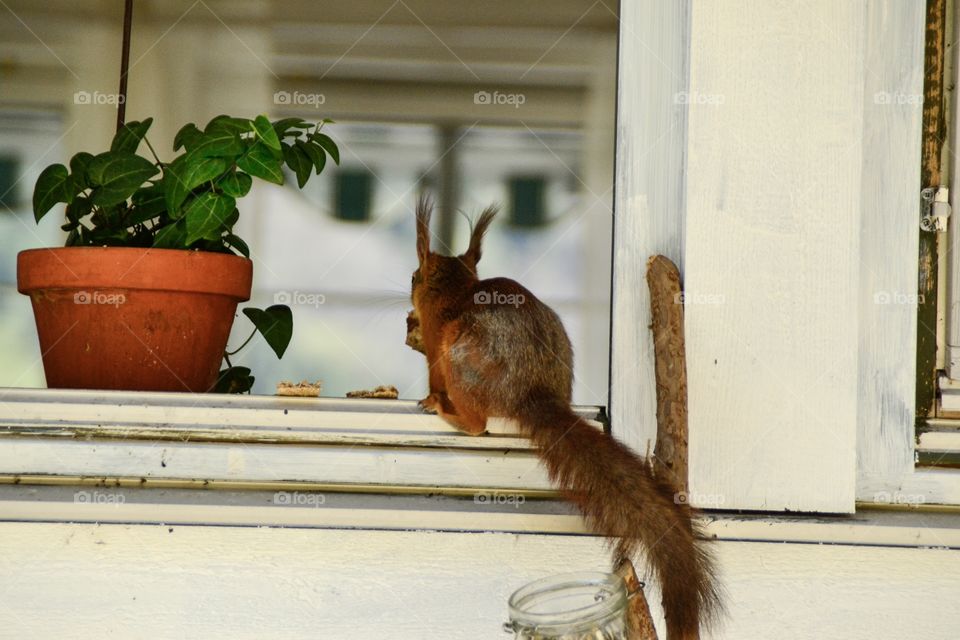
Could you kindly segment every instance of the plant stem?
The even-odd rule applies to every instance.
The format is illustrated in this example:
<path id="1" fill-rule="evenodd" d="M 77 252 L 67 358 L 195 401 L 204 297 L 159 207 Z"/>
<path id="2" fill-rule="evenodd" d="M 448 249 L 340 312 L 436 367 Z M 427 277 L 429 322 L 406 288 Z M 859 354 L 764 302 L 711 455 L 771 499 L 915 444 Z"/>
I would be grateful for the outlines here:
<path id="1" fill-rule="evenodd" d="M 251 334 L 238 348 L 233 351 L 229 351 L 225 352 L 225 358 L 229 355 L 234 355 L 244 348 L 253 338 L 257 334 L 257 329 L 255 329 Z M 229 360 L 227 360 L 227 361 L 229 365 Z"/>
<path id="2" fill-rule="evenodd" d="M 154 149 L 150 143 L 146 136 L 144 135 L 143 140 L 147 145 L 156 161 L 157 167 L 163 168 L 163 164 L 158 157 Z"/>
<path id="3" fill-rule="evenodd" d="M 129 68 L 129 59 L 130 43 L 132 20 L 133 0 L 126 0 L 124 10 L 121 58 L 121 68 L 119 88 L 119 98 L 117 112 L 117 118 L 116 131 L 118 132 L 123 128 L 125 121 L 125 113 L 127 98 L 127 83 Z"/>

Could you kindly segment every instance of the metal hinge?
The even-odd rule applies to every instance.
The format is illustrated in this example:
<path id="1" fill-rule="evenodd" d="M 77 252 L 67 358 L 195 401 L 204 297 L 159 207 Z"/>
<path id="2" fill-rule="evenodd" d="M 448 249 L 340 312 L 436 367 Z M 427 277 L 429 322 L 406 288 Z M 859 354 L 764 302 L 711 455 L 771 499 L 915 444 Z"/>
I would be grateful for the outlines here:
<path id="1" fill-rule="evenodd" d="M 920 228 L 925 231 L 947 231 L 947 221 L 951 213 L 951 206 L 949 202 L 949 190 L 946 186 L 924 188 L 921 192 L 921 215 Z"/>

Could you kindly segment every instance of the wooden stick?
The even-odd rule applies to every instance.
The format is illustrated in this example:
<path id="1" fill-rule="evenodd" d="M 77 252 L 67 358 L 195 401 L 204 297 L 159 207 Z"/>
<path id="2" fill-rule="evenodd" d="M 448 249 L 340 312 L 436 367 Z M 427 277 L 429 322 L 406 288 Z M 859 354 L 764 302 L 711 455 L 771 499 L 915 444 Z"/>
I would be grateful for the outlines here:
<path id="1" fill-rule="evenodd" d="M 121 66 L 117 115 L 117 123 L 116 128 L 118 133 L 123 128 L 125 121 L 129 64 L 130 38 L 131 31 L 133 4 L 133 0 L 125 0 L 122 37 Z"/>
<path id="2" fill-rule="evenodd" d="M 624 580 L 629 596 L 628 613 L 627 611 L 629 629 L 627 637 L 631 640 L 658 640 L 656 632 L 643 589 L 644 585 L 638 579 L 632 562 L 625 560 L 614 572 Z"/>
<path id="3" fill-rule="evenodd" d="M 654 456 L 654 472 L 662 477 L 668 478 L 677 486 L 677 501 L 686 501 L 688 489 L 687 388 L 683 316 L 684 310 L 679 271 L 672 261 L 660 254 L 650 258 L 647 263 L 647 281 L 651 297 L 652 329 L 654 341 L 658 430 Z"/>

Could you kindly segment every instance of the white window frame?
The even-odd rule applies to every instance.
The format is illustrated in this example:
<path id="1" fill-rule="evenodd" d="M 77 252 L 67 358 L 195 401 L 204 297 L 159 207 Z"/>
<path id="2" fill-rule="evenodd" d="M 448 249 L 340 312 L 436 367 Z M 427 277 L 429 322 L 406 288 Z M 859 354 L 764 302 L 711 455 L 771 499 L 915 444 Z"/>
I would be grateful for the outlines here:
<path id="1" fill-rule="evenodd" d="M 780 427 L 721 403 L 710 384 L 710 359 L 704 349 L 688 349 L 692 494 L 695 505 L 774 511 L 853 512 L 856 502 L 885 502 L 896 492 L 919 495 L 927 503 L 960 503 L 960 472 L 917 470 L 913 464 L 916 308 L 873 305 L 875 291 L 914 292 L 917 278 L 917 196 L 919 192 L 920 109 L 890 109 L 873 98 L 878 92 L 922 93 L 924 15 L 922 2 L 838 6 L 833 39 L 800 44 L 806 55 L 828 46 L 829 62 L 861 82 L 855 96 L 825 94 L 824 99 L 841 100 L 833 127 L 855 127 L 856 155 L 829 194 L 857 212 L 852 218 L 815 216 L 800 219 L 802 237 L 818 241 L 838 225 L 839 242 L 826 248 L 842 271 L 833 279 L 843 303 L 834 315 L 848 320 L 840 327 L 826 314 L 813 318 L 825 342 L 814 355 L 837 352 L 842 364 L 834 383 L 807 396 L 814 418 L 784 416 L 782 437 L 766 437 Z M 0 417 L 7 428 L 0 449 L 0 476 L 9 482 L 102 482 L 160 484 L 183 487 L 221 483 L 239 487 L 328 487 L 373 492 L 424 490 L 461 495 L 486 489 L 553 495 L 547 480 L 527 442 L 507 435 L 478 439 L 456 434 L 434 417 L 418 415 L 411 402 L 381 405 L 325 400 L 313 407 L 295 400 L 51 391 L 0 390 Z M 717 47 L 718 38 L 736 32 L 735 18 L 706 3 L 640 1 L 622 4 L 619 70 L 610 414 L 613 433 L 643 453 L 652 450 L 656 424 L 653 367 L 645 268 L 647 257 L 660 252 L 678 263 L 689 287 L 711 282 L 704 255 L 713 250 L 752 251 L 750 243 L 714 248 L 703 243 L 705 217 L 718 180 L 691 163 L 693 153 L 735 145 L 751 124 L 717 128 L 718 119 L 758 106 L 739 102 L 737 78 L 715 65 L 733 65 L 740 47 Z M 716 338 L 721 323 L 707 309 L 687 306 L 688 346 Z M 727 112 L 710 112 L 688 99 L 695 91 L 710 92 L 712 83 L 724 91 Z M 787 284 L 804 296 L 820 286 L 807 272 L 797 272 Z M 753 354 L 780 367 L 768 331 Z M 787 395 L 792 380 L 806 381 L 815 360 L 803 371 L 784 368 L 781 385 Z M 746 370 L 736 340 L 710 342 Z M 755 166 L 756 189 L 780 190 Z M 738 448 L 750 461 L 733 465 L 723 452 Z M 778 61 L 748 59 L 747 75 Z M 826 145 L 844 137 L 827 131 L 810 133 Z M 751 373 L 758 384 L 769 384 L 769 367 Z M 785 171 L 802 170 L 792 155 L 777 167 Z M 773 125 L 789 127 L 792 119 L 773 111 Z M 782 464 L 785 447 L 804 464 Z M 147 439 L 159 430 L 185 441 Z M 768 410 L 784 398 L 764 397 L 761 409 Z M 731 297 L 724 314 L 748 303 Z M 757 316 L 757 330 L 777 309 Z M 759 255 L 758 269 L 778 258 Z M 785 10 L 772 3 L 763 10 Z"/>
<path id="2" fill-rule="evenodd" d="M 832 270 L 831 286 L 845 292 L 830 315 L 786 319 L 774 337 L 805 331 L 831 345 L 810 363 L 783 360 L 763 323 L 783 317 L 760 308 L 746 335 L 759 334 L 756 344 L 742 344 L 720 333 L 712 309 L 687 304 L 687 363 L 690 386 L 690 459 L 692 501 L 703 495 L 703 507 L 720 498 L 725 507 L 761 510 L 853 512 L 857 503 L 960 504 L 960 472 L 915 467 L 915 371 L 917 320 L 915 304 L 877 305 L 877 293 L 915 294 L 918 275 L 918 217 L 925 19 L 923 2 L 835 5 L 835 19 L 802 25 L 823 14 L 818 8 L 794 16 L 777 2 L 762 7 L 770 24 L 789 20 L 792 29 L 806 29 L 796 51 L 780 49 L 784 58 L 741 55 L 758 42 L 722 45 L 750 33 L 737 31 L 737 17 L 710 3 L 646 1 L 622 4 L 612 342 L 611 421 L 615 433 L 643 452 L 651 449 L 656 426 L 652 345 L 646 327 L 650 309 L 643 269 L 647 257 L 660 252 L 679 264 L 687 290 L 708 284 L 725 293 L 745 293 L 714 277 L 709 268 L 724 264 L 715 258 L 741 253 L 750 256 L 751 266 L 760 271 L 776 265 L 780 257 L 760 252 L 750 239 L 711 237 L 705 212 L 715 215 L 714 203 L 725 186 L 723 173 L 750 159 L 709 153 L 772 141 L 752 132 L 753 127 L 776 127 L 788 141 L 810 136 L 827 145 L 843 137 L 824 135 L 816 127 L 856 130 L 853 159 L 838 168 L 842 179 L 829 183 L 828 206 L 840 202 L 832 218 L 799 203 L 798 230 L 768 229 L 820 241 L 834 233 L 835 244 L 804 246 L 799 259 L 813 262 L 809 271 L 793 272 L 783 288 L 808 301 L 830 274 L 818 273 L 824 263 Z M 783 95 L 799 97 L 797 103 L 764 110 L 765 121 L 757 121 L 753 103 L 776 98 L 746 95 L 747 78 L 774 82 L 801 56 L 808 71 L 828 77 L 830 64 L 862 87 L 861 101 L 845 101 L 845 93 L 824 86 L 822 98 L 844 115 L 833 122 L 789 86 L 776 85 Z M 760 365 L 747 381 L 774 393 L 761 394 L 729 380 L 741 405 L 771 410 L 790 401 L 798 386 L 818 375 L 803 369 L 829 364 L 831 349 L 843 363 L 829 385 L 804 394 L 810 411 L 766 423 L 718 398 L 728 381 L 711 381 L 716 352 L 735 360 L 742 371 L 752 363 L 740 353 L 751 348 Z M 789 186 L 773 181 L 769 165 L 746 168 L 760 197 L 782 193 L 785 206 L 791 206 Z M 770 156 L 774 175 L 814 177 L 798 157 Z M 699 103 L 690 96 L 721 91 L 723 106 Z M 728 322 L 745 302 L 728 294 L 723 312 Z M 882 95 L 908 97 L 912 108 L 892 108 Z M 716 116 L 723 108 L 734 111 L 733 121 Z M 771 31 L 760 44 L 771 44 L 778 36 Z"/>
<path id="3" fill-rule="evenodd" d="M 861 400 L 858 417 L 858 455 L 857 498 L 861 503 L 928 504 L 960 504 L 960 471 L 917 467 L 917 449 L 937 445 L 916 435 L 915 370 L 918 324 L 915 304 L 891 307 L 873 305 L 861 312 L 860 367 Z M 880 290 L 916 294 L 918 278 L 919 213 L 911 218 L 909 211 L 919 211 L 919 192 L 928 185 L 919 183 L 921 110 L 919 106 L 903 118 L 891 120 L 876 112 L 865 123 L 865 135 L 875 135 L 881 145 L 874 150 L 878 161 L 864 177 L 864 206 L 874 208 L 878 215 L 867 220 L 873 224 L 864 228 L 861 251 L 862 278 L 873 276 Z M 873 89 L 915 96 L 923 96 L 925 17 L 924 2 L 898 4 L 888 22 L 876 34 L 878 38 L 891 37 L 902 43 L 896 52 L 874 40 L 867 62 L 883 69 L 881 77 L 873 77 Z M 897 56 L 907 49 L 915 63 L 905 70 Z M 893 89 L 880 89 L 884 81 Z"/>

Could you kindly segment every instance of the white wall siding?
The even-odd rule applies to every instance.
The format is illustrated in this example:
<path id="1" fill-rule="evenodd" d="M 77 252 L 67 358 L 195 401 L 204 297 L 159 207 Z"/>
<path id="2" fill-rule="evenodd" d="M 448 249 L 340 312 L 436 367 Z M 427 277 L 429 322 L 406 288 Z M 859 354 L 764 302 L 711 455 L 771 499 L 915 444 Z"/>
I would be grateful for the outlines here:
<path id="1" fill-rule="evenodd" d="M 117 638 L 132 639 L 282 638 L 405 639 L 409 640 L 506 638 L 499 625 L 506 619 L 506 599 L 514 588 L 549 573 L 604 567 L 608 559 L 599 540 L 587 536 L 214 527 L 24 523 L 0 523 L 0 578 L 3 594 L 0 609 L 0 639 Z M 947 550 L 722 542 L 716 546 L 728 594 L 729 618 L 711 638 L 846 639 L 955 638 L 960 624 L 960 610 L 954 605 L 960 588 L 960 551 Z"/>
<path id="2" fill-rule="evenodd" d="M 916 15 L 921 3 L 837 3 L 827 0 L 804 3 L 763 0 L 743 4 L 697 3 L 692 12 L 685 264 L 687 352 L 690 387 L 691 490 L 706 505 L 722 496 L 726 507 L 771 510 L 852 512 L 855 498 L 856 431 L 863 381 L 858 373 L 858 340 L 884 308 L 862 312 L 861 274 L 875 266 L 882 249 L 869 240 L 862 249 L 863 217 L 878 225 L 877 201 L 888 211 L 901 205 L 904 194 L 915 184 L 905 166 L 919 146 L 919 121 L 908 114 L 887 114 L 872 103 L 886 75 L 915 77 L 922 69 L 922 52 L 914 45 L 923 32 Z M 887 357 L 912 362 L 906 310 L 899 310 L 881 325 L 908 344 L 886 344 Z M 911 210 L 898 210 L 904 221 L 893 230 L 903 242 L 894 257 L 907 253 Z M 871 408 L 861 416 L 879 425 L 883 413 Z M 887 377 L 879 386 L 895 386 L 900 398 L 903 381 Z M 900 285 L 905 264 L 897 261 L 893 284 Z M 892 162 L 881 158 L 898 153 L 908 156 Z M 860 264 L 861 249 L 870 257 L 869 265 Z M 894 167 L 907 175 L 886 176 Z M 870 361 L 871 371 L 885 365 Z"/>

